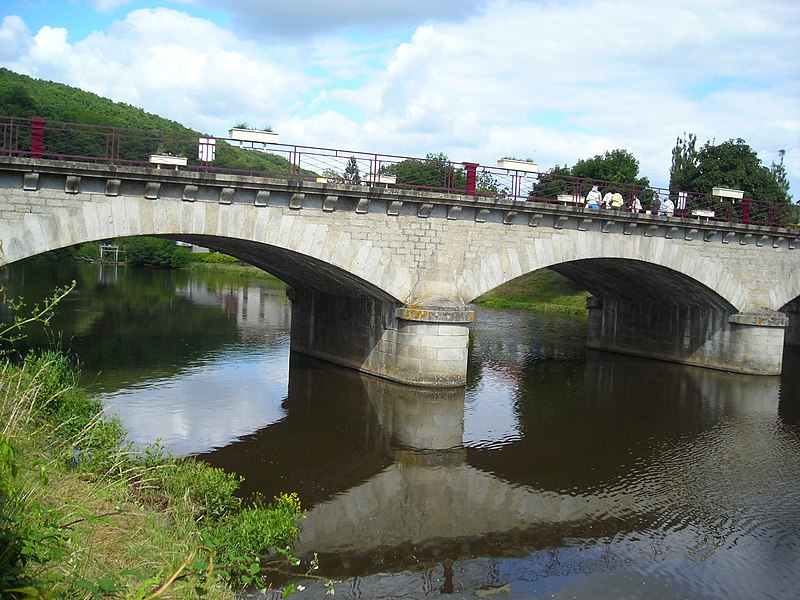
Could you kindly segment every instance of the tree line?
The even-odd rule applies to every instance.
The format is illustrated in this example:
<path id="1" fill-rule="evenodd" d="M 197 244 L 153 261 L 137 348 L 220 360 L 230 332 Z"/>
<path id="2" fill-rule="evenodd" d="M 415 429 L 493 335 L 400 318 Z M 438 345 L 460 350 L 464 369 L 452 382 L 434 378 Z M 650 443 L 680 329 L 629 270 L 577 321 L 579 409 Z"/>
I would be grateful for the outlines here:
<path id="1" fill-rule="evenodd" d="M 16 73 L 6 68 L 0 68 L 0 115 L 25 118 L 36 117 L 57 121 L 85 125 L 78 131 L 74 128 L 59 130 L 50 128 L 45 131 L 46 151 L 51 154 L 62 154 L 74 156 L 106 156 L 105 128 L 112 127 L 131 131 L 120 133 L 118 139 L 120 145 L 116 150 L 120 159 L 147 163 L 150 154 L 167 153 L 187 157 L 191 163 L 200 161 L 198 138 L 207 135 L 170 120 L 124 103 L 117 102 L 64 84 L 36 79 Z M 254 152 L 219 142 L 215 149 L 214 167 L 239 171 L 256 171 L 282 174 L 291 172 L 292 164 L 283 157 L 272 153 Z M 21 129 L 19 144 L 21 148 L 28 148 L 30 133 Z M 160 138 L 151 134 L 142 134 L 141 131 L 159 132 Z"/>

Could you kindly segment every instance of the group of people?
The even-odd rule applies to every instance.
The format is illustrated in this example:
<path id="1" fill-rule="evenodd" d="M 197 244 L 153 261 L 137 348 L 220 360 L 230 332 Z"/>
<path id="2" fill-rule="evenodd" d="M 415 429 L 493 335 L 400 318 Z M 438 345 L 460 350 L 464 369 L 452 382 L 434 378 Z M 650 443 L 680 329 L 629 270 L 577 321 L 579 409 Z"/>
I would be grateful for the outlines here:
<path id="1" fill-rule="evenodd" d="M 660 200 L 658 193 L 654 193 L 649 212 L 644 209 L 638 196 L 634 193 L 630 203 L 625 203 L 621 194 L 617 191 L 612 192 L 608 191 L 602 196 L 597 185 L 593 185 L 586 197 L 585 208 L 596 210 L 603 208 L 608 209 L 621 209 L 636 213 L 646 213 L 670 217 L 674 215 L 675 209 L 674 202 L 667 196 L 663 203 Z"/>

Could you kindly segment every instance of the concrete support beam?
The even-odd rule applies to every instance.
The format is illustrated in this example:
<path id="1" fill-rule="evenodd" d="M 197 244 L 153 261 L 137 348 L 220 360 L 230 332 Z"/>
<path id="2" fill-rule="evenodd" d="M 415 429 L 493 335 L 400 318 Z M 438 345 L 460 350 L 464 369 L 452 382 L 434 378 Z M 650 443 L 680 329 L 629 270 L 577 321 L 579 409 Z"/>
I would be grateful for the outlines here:
<path id="1" fill-rule="evenodd" d="M 332 295 L 308 289 L 293 290 L 291 350 L 404 384 L 423 386 L 453 387 L 466 385 L 469 323 L 474 319 L 473 312 L 465 307 L 443 301 L 404 306 L 388 301 Z"/>
<path id="2" fill-rule="evenodd" d="M 766 309 L 741 313 L 736 313 L 715 308 L 694 306 L 637 304 L 615 300 L 591 298 L 588 302 L 589 312 L 589 330 L 587 346 L 594 349 L 635 355 L 692 365 L 750 374 L 777 375 L 781 373 L 784 335 L 788 319 L 784 314 Z"/>

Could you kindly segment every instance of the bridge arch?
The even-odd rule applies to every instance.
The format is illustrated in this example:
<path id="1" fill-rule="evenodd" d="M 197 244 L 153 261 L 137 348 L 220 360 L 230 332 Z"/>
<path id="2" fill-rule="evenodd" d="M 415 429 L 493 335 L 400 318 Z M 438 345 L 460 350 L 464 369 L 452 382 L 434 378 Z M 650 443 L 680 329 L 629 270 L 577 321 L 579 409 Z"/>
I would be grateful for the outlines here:
<path id="1" fill-rule="evenodd" d="M 373 283 L 346 269 L 326 261 L 321 257 L 301 252 L 269 243 L 205 235 L 182 234 L 178 235 L 158 235 L 162 237 L 187 242 L 233 256 L 249 264 L 257 267 L 277 277 L 294 289 L 312 288 L 328 294 L 370 298 L 380 302 L 400 302 L 399 300 Z"/>
<path id="2" fill-rule="evenodd" d="M 342 231 L 324 224 L 309 223 L 292 214 L 242 205 L 232 207 L 222 219 L 219 214 L 219 205 L 204 203 L 146 202 L 139 198 L 120 197 L 108 205 L 85 203 L 76 208 L 42 214 L 29 213 L 24 216 L 22 235 L 11 237 L 2 250 L 6 264 L 60 248 L 98 240 L 136 236 L 154 236 L 189 242 L 227 253 L 268 271 L 294 287 L 313 287 L 328 293 L 350 296 L 364 296 L 378 300 L 400 302 L 411 275 L 408 267 L 389 268 L 394 253 L 355 232 Z"/>
<path id="3" fill-rule="evenodd" d="M 488 254 L 465 275 L 465 282 L 475 282 L 467 294 L 470 301 L 491 290 L 518 277 L 543 268 L 551 268 L 579 284 L 596 296 L 622 299 L 667 300 L 679 304 L 704 302 L 724 310 L 745 310 L 752 299 L 747 296 L 747 287 L 728 265 L 709 256 L 706 248 L 699 249 L 663 238 L 628 237 L 623 244 L 611 239 L 581 232 L 567 232 L 555 243 L 547 243 L 539 238 L 519 240 L 516 244 Z M 783 305 L 771 303 L 770 308 L 776 310 Z"/>

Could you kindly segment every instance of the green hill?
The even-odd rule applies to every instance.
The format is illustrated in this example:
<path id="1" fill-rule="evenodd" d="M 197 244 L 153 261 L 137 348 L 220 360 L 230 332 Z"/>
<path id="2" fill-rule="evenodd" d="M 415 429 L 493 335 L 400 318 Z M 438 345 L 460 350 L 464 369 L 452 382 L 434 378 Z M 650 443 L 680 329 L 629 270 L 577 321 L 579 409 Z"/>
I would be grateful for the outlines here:
<path id="1" fill-rule="evenodd" d="M 15 73 L 5 68 L 0 68 L 0 114 L 8 116 L 29 117 L 44 117 L 52 120 L 169 132 L 170 133 L 195 134 L 192 130 L 174 121 L 166 119 L 127 104 L 115 102 L 92 93 L 59 83 L 41 80 Z"/>
<path id="2" fill-rule="evenodd" d="M 175 121 L 161 117 L 125 103 L 120 103 L 74 87 L 50 81 L 40 80 L 0 67 L 0 115 L 18 117 L 40 117 L 56 121 L 162 132 L 168 135 L 161 141 L 134 135 L 126 139 L 121 152 L 121 158 L 146 162 L 148 155 L 159 151 L 186 156 L 191 161 L 197 161 L 197 137 L 205 134 L 193 130 Z M 218 143 L 214 167 L 235 170 L 262 171 L 274 174 L 288 173 L 291 166 L 287 160 L 275 154 L 245 150 L 222 142 Z M 63 148 L 68 154 L 105 155 L 104 143 L 100 136 L 47 132 L 48 150 Z M 318 174 L 304 170 L 303 178 L 314 178 Z"/>

